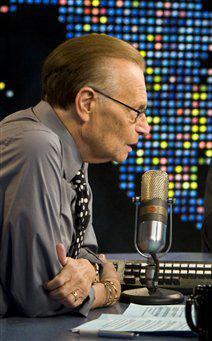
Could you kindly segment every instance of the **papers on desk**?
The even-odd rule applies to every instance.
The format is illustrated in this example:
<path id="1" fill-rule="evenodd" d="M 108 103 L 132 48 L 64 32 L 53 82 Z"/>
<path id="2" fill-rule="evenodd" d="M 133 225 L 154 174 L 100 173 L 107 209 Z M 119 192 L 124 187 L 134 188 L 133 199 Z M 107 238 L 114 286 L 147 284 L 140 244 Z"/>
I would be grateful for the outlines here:
<path id="1" fill-rule="evenodd" d="M 95 331 L 104 330 L 117 331 L 146 332 L 155 332 L 160 333 L 169 332 L 191 332 L 186 322 L 185 315 L 185 305 L 170 305 L 148 306 L 143 306 L 135 304 L 130 304 L 126 311 L 121 315 L 113 314 L 102 314 L 98 319 L 88 322 L 77 327 L 71 330 L 74 332 L 87 331 L 85 330 L 92 331 L 91 330 Z"/>

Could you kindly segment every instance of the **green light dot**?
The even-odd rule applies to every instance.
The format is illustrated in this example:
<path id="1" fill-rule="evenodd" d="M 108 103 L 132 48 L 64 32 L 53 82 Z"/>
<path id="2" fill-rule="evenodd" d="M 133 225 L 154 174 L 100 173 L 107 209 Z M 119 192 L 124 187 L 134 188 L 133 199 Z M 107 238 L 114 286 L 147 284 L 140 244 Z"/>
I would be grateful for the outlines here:
<path id="1" fill-rule="evenodd" d="M 152 35 L 147 35 L 147 40 L 151 42 L 154 41 L 154 36 Z"/>
<path id="2" fill-rule="evenodd" d="M 161 145 L 161 148 L 166 149 L 168 145 L 169 144 L 165 141 L 162 141 L 160 145 Z"/>
<path id="3" fill-rule="evenodd" d="M 203 126 L 200 127 L 200 132 L 203 133 L 207 131 L 207 127 L 203 125 Z"/>
<path id="4" fill-rule="evenodd" d="M 207 150 L 205 153 L 207 157 L 211 158 L 212 156 L 212 150 Z"/>
<path id="5" fill-rule="evenodd" d="M 186 141 L 186 143 L 185 141 L 183 145 L 185 149 L 189 149 L 191 147 L 191 143 L 188 141 Z"/>
<path id="6" fill-rule="evenodd" d="M 5 87 L 6 86 L 4 82 L 0 82 L 0 90 L 3 90 Z"/>
<path id="7" fill-rule="evenodd" d="M 197 179 L 197 175 L 196 174 L 192 174 L 190 177 L 192 181 L 196 181 Z"/>
<path id="8" fill-rule="evenodd" d="M 191 166 L 191 172 L 193 173 L 197 173 L 198 169 L 198 167 L 196 166 Z"/>
<path id="9" fill-rule="evenodd" d="M 174 184 L 175 183 L 171 182 L 169 184 L 169 189 L 174 189 Z"/>
<path id="10" fill-rule="evenodd" d="M 197 134 L 192 134 L 192 139 L 193 141 L 197 141 L 199 139 L 199 135 Z"/>
<path id="11" fill-rule="evenodd" d="M 200 94 L 198 93 L 194 93 L 193 95 L 193 99 L 196 100 L 198 100 L 200 98 Z"/>
<path id="12" fill-rule="evenodd" d="M 149 74 L 153 74 L 153 68 L 149 67 L 146 69 L 146 73 Z"/>
<path id="13" fill-rule="evenodd" d="M 206 100 L 208 97 L 207 93 L 201 93 L 200 98 L 202 100 Z"/>
<path id="14" fill-rule="evenodd" d="M 201 117 L 199 120 L 200 124 L 205 124 L 207 121 L 208 120 L 204 117 Z"/>
<path id="15" fill-rule="evenodd" d="M 159 116 L 158 118 L 157 116 L 153 118 L 153 123 L 158 124 L 160 121 L 161 120 Z"/>

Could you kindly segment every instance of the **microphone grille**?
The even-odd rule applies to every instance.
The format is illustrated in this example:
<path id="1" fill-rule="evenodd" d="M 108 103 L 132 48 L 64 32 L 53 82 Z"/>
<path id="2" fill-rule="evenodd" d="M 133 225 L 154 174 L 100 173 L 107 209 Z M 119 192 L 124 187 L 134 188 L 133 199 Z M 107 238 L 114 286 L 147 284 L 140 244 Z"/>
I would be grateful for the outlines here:
<path id="1" fill-rule="evenodd" d="M 146 201 L 151 200 L 155 198 L 158 198 L 163 200 L 166 201 L 168 197 L 168 192 L 169 180 L 168 175 L 166 172 L 159 170 L 149 170 L 142 175 L 141 191 L 142 201 Z"/>

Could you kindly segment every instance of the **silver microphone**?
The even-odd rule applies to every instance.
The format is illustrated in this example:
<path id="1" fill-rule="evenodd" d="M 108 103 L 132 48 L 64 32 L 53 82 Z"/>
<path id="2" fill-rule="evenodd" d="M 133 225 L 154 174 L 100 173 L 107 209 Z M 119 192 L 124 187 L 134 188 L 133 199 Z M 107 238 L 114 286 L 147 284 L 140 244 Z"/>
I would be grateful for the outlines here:
<path id="1" fill-rule="evenodd" d="M 158 253 L 162 251 L 165 246 L 166 242 L 167 220 L 168 213 L 167 212 L 167 204 L 169 181 L 168 175 L 166 172 L 159 170 L 151 170 L 144 173 L 142 177 L 141 188 L 141 205 L 139 208 L 137 226 L 137 235 L 135 239 L 137 249 L 143 253 Z"/>

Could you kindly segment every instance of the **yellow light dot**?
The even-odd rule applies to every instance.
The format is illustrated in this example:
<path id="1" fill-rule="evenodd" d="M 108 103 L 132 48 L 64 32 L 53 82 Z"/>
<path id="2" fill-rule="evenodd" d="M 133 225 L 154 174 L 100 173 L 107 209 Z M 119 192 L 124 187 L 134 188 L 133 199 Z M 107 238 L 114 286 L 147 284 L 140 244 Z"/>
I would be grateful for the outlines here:
<path id="1" fill-rule="evenodd" d="M 144 50 L 140 51 L 140 53 L 142 57 L 146 57 L 146 51 L 142 51 Z"/>
<path id="2" fill-rule="evenodd" d="M 205 124 L 207 121 L 208 120 L 204 117 L 201 117 L 199 120 L 200 124 Z"/>
<path id="3" fill-rule="evenodd" d="M 159 158 L 153 158 L 153 160 L 152 160 L 154 165 L 158 165 L 159 163 Z"/>
<path id="4" fill-rule="evenodd" d="M 193 133 L 198 132 L 199 128 L 197 125 L 194 125 L 192 128 L 192 132 L 195 132 Z"/>
<path id="5" fill-rule="evenodd" d="M 138 149 L 136 153 L 137 155 L 138 156 L 140 157 L 143 156 L 144 152 L 144 150 L 140 149 L 139 150 Z"/>
<path id="6" fill-rule="evenodd" d="M 201 93 L 200 98 L 202 100 L 206 100 L 208 96 L 207 93 Z"/>
<path id="7" fill-rule="evenodd" d="M 160 76 L 156 76 L 155 75 L 154 80 L 156 83 L 161 82 L 161 77 Z"/>
<path id="8" fill-rule="evenodd" d="M 170 197 L 174 197 L 174 191 L 170 190 L 169 192 L 168 190 L 168 196 Z"/>
<path id="9" fill-rule="evenodd" d="M 211 158 L 212 156 L 212 150 L 207 150 L 205 153 L 207 157 Z"/>
<path id="10" fill-rule="evenodd" d="M 158 124 L 160 121 L 161 120 L 159 116 L 158 118 L 157 116 L 153 118 L 153 123 Z"/>
<path id="11" fill-rule="evenodd" d="M 90 31 L 91 29 L 91 25 L 89 24 L 85 24 L 83 27 L 84 31 Z"/>
<path id="12" fill-rule="evenodd" d="M 136 163 L 139 165 L 143 163 L 143 158 L 137 158 Z"/>
<path id="13" fill-rule="evenodd" d="M 200 98 L 200 94 L 198 93 L 194 93 L 193 95 L 193 99 L 196 100 L 198 100 Z"/>
<path id="14" fill-rule="evenodd" d="M 99 6 L 100 2 L 99 0 L 93 0 L 92 3 L 93 6 L 95 7 Z"/>
<path id="15" fill-rule="evenodd" d="M 199 109 L 193 109 L 192 112 L 193 117 L 194 116 L 198 116 L 199 114 Z"/>
<path id="16" fill-rule="evenodd" d="M 192 182 L 190 186 L 192 190 L 193 189 L 197 189 L 198 188 L 198 184 L 196 182 Z"/>
<path id="17" fill-rule="evenodd" d="M 166 149 L 168 147 L 168 143 L 166 141 L 162 141 L 160 145 L 162 147 L 160 148 Z"/>
<path id="18" fill-rule="evenodd" d="M 154 85 L 154 90 L 157 91 L 161 90 L 161 85 L 157 84 Z"/>
<path id="19" fill-rule="evenodd" d="M 184 182 L 182 186 L 184 190 L 185 189 L 189 189 L 190 186 L 188 182 Z"/>
<path id="20" fill-rule="evenodd" d="M 107 17 L 103 16 L 101 17 L 100 18 L 100 23 L 104 24 L 107 23 L 108 20 Z"/>
<path id="21" fill-rule="evenodd" d="M 189 149 L 191 147 L 191 143 L 189 141 L 185 141 L 187 142 L 184 142 L 183 146 L 185 147 L 183 148 Z"/>
<path id="22" fill-rule="evenodd" d="M 175 183 L 171 182 L 169 184 L 169 189 L 174 189 L 174 184 Z"/>
<path id="23" fill-rule="evenodd" d="M 181 173 L 183 169 L 182 166 L 176 166 L 175 169 L 176 173 Z"/>
<path id="24" fill-rule="evenodd" d="M 147 121 L 148 123 L 152 123 L 152 117 L 148 116 L 147 119 Z"/>
<path id="25" fill-rule="evenodd" d="M 4 82 L 0 82 L 0 90 L 3 90 L 5 87 L 6 86 Z"/>
<path id="26" fill-rule="evenodd" d="M 199 138 L 199 134 L 192 134 L 192 139 L 193 141 L 197 141 Z"/>
<path id="27" fill-rule="evenodd" d="M 147 35 L 147 40 L 152 42 L 153 40 L 154 42 L 154 36 L 152 35 Z"/>
<path id="28" fill-rule="evenodd" d="M 153 68 L 149 67 L 146 69 L 146 73 L 149 74 L 153 74 Z"/>
<path id="29" fill-rule="evenodd" d="M 207 131 L 207 127 L 203 125 L 203 126 L 200 127 L 200 132 L 203 133 Z"/>

